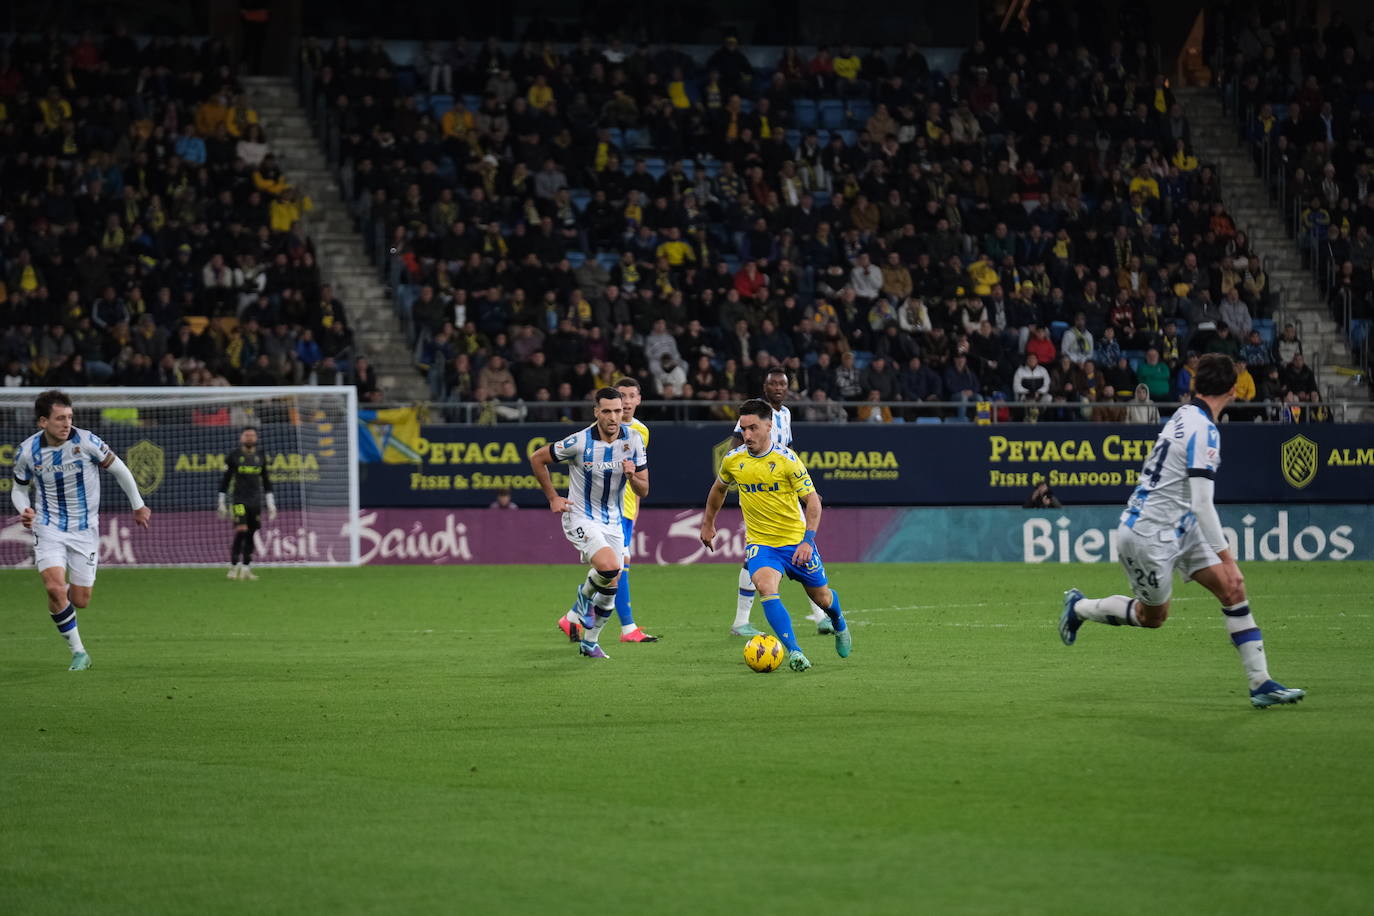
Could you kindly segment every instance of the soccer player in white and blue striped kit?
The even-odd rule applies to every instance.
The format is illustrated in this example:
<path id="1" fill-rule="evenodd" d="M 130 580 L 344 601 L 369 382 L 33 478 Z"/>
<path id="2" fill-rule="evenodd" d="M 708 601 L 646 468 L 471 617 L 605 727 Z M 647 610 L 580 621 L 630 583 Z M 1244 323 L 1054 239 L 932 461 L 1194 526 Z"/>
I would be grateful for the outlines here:
<path id="1" fill-rule="evenodd" d="M 596 391 L 594 403 L 595 423 L 583 430 L 535 452 L 530 458 L 531 468 L 549 502 L 550 510 L 561 515 L 565 537 L 577 548 L 583 562 L 591 565 L 585 581 L 578 588 L 573 609 L 565 616 L 574 634 L 579 634 L 579 654 L 596 660 L 610 658 L 599 645 L 600 632 L 614 612 L 624 550 L 622 516 L 625 488 L 629 486 L 642 501 L 649 493 L 647 451 L 640 434 L 622 422 L 623 400 L 618 389 L 606 387 Z M 566 462 L 570 481 L 568 498 L 559 495 L 553 485 L 549 465 Z"/>
<path id="2" fill-rule="evenodd" d="M 1302 689 L 1285 687 L 1271 678 L 1260 630 L 1252 615 L 1243 582 L 1213 502 L 1215 477 L 1220 464 L 1220 438 L 1216 421 L 1235 395 L 1236 367 L 1229 356 L 1208 353 L 1197 364 L 1194 400 L 1178 409 L 1161 430 L 1117 527 L 1117 550 L 1134 594 L 1091 599 L 1074 587 L 1066 593 L 1058 630 L 1065 645 L 1073 645 L 1084 621 L 1159 629 L 1167 619 L 1175 570 L 1202 585 L 1219 599 L 1227 630 L 1247 675 L 1251 705 L 1258 708 L 1299 702 L 1306 694 Z"/>
<path id="3" fill-rule="evenodd" d="M 71 670 L 85 670 L 92 665 L 77 628 L 77 609 L 88 607 L 98 567 L 100 482 L 99 469 L 109 469 L 131 502 L 135 522 L 147 529 L 152 511 L 144 504 L 132 473 L 98 436 L 73 425 L 72 400 L 62 391 L 48 390 L 37 397 L 34 412 L 40 431 L 20 444 L 14 461 L 12 499 L 23 526 L 33 532 L 35 564 L 42 576 L 48 596 L 49 614 L 72 652 Z"/>

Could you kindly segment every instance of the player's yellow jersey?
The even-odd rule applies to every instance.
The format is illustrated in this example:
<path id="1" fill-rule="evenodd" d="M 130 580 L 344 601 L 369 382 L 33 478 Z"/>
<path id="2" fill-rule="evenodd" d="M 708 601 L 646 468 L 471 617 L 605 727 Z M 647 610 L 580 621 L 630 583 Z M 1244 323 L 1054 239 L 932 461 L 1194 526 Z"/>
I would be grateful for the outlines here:
<path id="1" fill-rule="evenodd" d="M 762 456 L 753 456 L 743 444 L 728 453 L 723 458 L 718 474 L 722 483 L 737 485 L 746 528 L 747 543 L 776 547 L 785 547 L 799 544 L 805 536 L 805 522 L 799 500 L 816 490 L 809 473 L 795 452 L 786 447 L 775 445 Z"/>
<path id="2" fill-rule="evenodd" d="M 631 487 L 626 486 L 623 499 L 622 514 L 624 518 L 633 521 L 637 516 L 639 505 L 639 499 Z M 649 431 L 646 425 L 636 418 L 628 424 L 631 430 L 639 433 L 646 449 L 649 441 Z"/>

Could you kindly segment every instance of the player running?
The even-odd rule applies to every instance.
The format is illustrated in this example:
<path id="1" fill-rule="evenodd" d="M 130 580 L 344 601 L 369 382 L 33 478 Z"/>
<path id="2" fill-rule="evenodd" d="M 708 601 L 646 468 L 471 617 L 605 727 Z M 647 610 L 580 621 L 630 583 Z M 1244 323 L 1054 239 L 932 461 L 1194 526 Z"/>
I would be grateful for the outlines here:
<path id="1" fill-rule="evenodd" d="M 231 547 L 231 565 L 226 578 L 233 580 L 258 580 L 251 568 L 255 544 L 254 537 L 260 526 L 260 513 L 265 500 L 269 521 L 275 519 L 277 512 L 266 456 L 257 450 L 258 433 L 254 427 L 248 426 L 241 431 L 239 448 L 227 456 L 225 472 L 218 491 L 217 512 L 220 518 L 227 519 L 232 512 L 226 498 L 229 491 L 233 493 L 232 515 L 234 535 Z"/>
<path id="2" fill-rule="evenodd" d="M 639 500 L 632 487 L 626 487 L 622 509 L 623 567 L 616 594 L 616 609 L 621 625 L 620 642 L 656 642 L 660 638 L 648 634 L 635 623 L 631 605 L 629 578 L 635 519 L 637 515 Z M 650 432 L 644 423 L 635 418 L 634 413 L 642 398 L 640 382 L 627 376 L 616 382 L 615 387 L 620 394 L 624 405 L 621 422 L 639 434 L 646 450 Z M 570 641 L 580 641 L 580 624 L 566 615 L 559 619 L 559 626 Z"/>
<path id="3" fill-rule="evenodd" d="M 1065 645 L 1073 645 L 1083 621 L 1159 629 L 1167 619 L 1175 569 L 1204 586 L 1221 601 L 1226 627 L 1248 677 L 1251 704 L 1259 708 L 1301 701 L 1306 691 L 1281 685 L 1269 675 L 1260 630 L 1252 616 L 1241 576 L 1213 503 L 1216 472 L 1220 462 L 1219 435 L 1215 420 L 1233 399 L 1236 373 L 1232 359 L 1221 354 L 1207 354 L 1198 363 L 1193 401 L 1177 410 L 1162 429 L 1117 528 L 1119 556 L 1136 598 L 1120 595 L 1088 600 L 1076 587 L 1066 592 L 1058 630 Z"/>
<path id="4" fill-rule="evenodd" d="M 40 431 L 22 442 L 15 456 L 11 497 L 23 526 L 33 532 L 35 564 L 43 579 L 48 596 L 49 614 L 73 654 L 69 670 L 87 670 L 93 663 L 82 642 L 77 625 L 77 610 L 89 606 L 99 560 L 99 537 L 100 467 L 110 471 L 130 501 L 135 522 L 146 529 L 149 525 L 151 510 L 145 505 L 131 471 L 97 435 L 73 425 L 72 399 L 60 390 L 46 390 L 35 400 L 35 415 Z"/>
<path id="5" fill-rule="evenodd" d="M 790 409 L 784 403 L 789 390 L 789 376 L 783 367 L 775 366 L 766 374 L 764 386 L 764 399 L 772 409 L 771 426 L 772 444 L 790 449 L 792 441 Z M 762 632 L 751 625 L 750 618 L 756 590 L 749 571 L 747 559 L 742 565 L 738 578 L 738 592 L 736 616 L 730 634 L 749 638 Z M 818 635 L 828 635 L 834 632 L 830 621 L 823 610 L 813 601 L 809 600 L 810 610 L 807 619 L 816 624 Z M 744 441 L 740 425 L 737 423 L 733 431 L 734 447 L 738 448 Z"/>
<path id="6" fill-rule="evenodd" d="M 552 511 L 561 515 L 565 536 L 578 549 L 582 562 L 592 565 L 586 580 L 578 588 L 573 608 L 562 619 L 578 628 L 579 654 L 595 659 L 609 659 L 598 643 L 601 630 L 615 608 L 624 549 L 621 521 L 624 492 L 627 486 L 642 500 L 649 492 L 647 450 L 639 434 L 621 422 L 624 406 L 620 390 L 608 387 L 597 390 L 594 402 L 595 422 L 582 431 L 534 453 L 530 459 L 532 471 L 544 491 Z M 570 483 L 568 498 L 559 495 L 552 484 L 549 464 L 568 462 Z"/>
<path id="7" fill-rule="evenodd" d="M 716 534 L 715 521 L 731 484 L 737 484 L 746 528 L 746 566 L 753 586 L 762 593 L 763 608 L 771 628 L 789 651 L 789 666 L 795 671 L 804 671 L 812 666 L 797 644 L 789 615 L 778 594 L 782 574 L 801 583 L 831 622 L 838 656 L 849 657 L 852 642 L 837 594 L 831 590 L 815 540 L 822 512 L 821 498 L 799 457 L 786 446 L 778 444 L 772 427 L 775 405 L 753 398 L 742 405 L 739 422 L 745 445 L 731 450 L 722 460 L 717 478 L 709 494 L 700 531 L 700 542 L 712 551 Z M 804 500 L 805 516 L 798 503 Z"/>

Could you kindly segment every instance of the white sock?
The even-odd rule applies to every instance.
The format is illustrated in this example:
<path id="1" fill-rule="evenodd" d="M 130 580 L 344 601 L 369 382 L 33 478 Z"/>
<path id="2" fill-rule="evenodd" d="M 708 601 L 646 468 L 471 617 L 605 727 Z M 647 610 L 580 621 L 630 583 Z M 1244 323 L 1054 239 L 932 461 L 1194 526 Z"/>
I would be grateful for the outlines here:
<path id="1" fill-rule="evenodd" d="M 1097 599 L 1080 599 L 1074 606 L 1075 613 L 1081 618 L 1114 626 L 1126 625 L 1133 626 L 1140 626 L 1135 612 L 1133 599 L 1123 595 L 1116 595 Z"/>
<path id="2" fill-rule="evenodd" d="M 638 624 L 621 624 L 621 634 L 626 635 L 633 632 L 638 629 Z"/>
<path id="3" fill-rule="evenodd" d="M 1226 628 L 1237 650 L 1249 681 L 1250 688 L 1254 689 L 1271 679 L 1268 671 L 1261 633 L 1246 601 L 1229 607 L 1223 607 Z"/>
<path id="4" fill-rule="evenodd" d="M 748 625 L 756 591 L 755 587 L 747 569 L 742 567 L 739 574 L 738 585 L 739 593 L 735 620 L 733 626 L 738 627 Z"/>
<path id="5" fill-rule="evenodd" d="M 828 615 L 819 606 L 816 602 L 808 597 L 808 602 L 810 609 L 806 619 L 814 623 L 819 623 L 824 620 L 828 620 Z"/>

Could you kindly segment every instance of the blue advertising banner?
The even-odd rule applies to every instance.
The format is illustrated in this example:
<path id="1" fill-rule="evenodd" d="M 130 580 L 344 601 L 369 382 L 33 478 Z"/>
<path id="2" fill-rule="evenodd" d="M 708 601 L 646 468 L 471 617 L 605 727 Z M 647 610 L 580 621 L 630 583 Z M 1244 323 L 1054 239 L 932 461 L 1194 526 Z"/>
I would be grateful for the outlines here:
<path id="1" fill-rule="evenodd" d="M 1158 434 L 1153 427 L 1086 423 L 1081 424 L 925 425 L 858 425 L 796 424 L 794 443 L 827 504 L 861 506 L 1020 505 L 1038 482 L 1047 481 L 1064 504 L 1123 505 Z M 543 498 L 529 469 L 528 455 L 571 432 L 570 425 L 510 427 L 422 426 L 406 445 L 418 459 L 407 463 L 369 463 L 362 465 L 362 504 L 373 507 L 473 507 L 489 505 L 497 489 L 508 487 L 519 505 L 543 505 Z M 1218 481 L 1219 502 L 1293 503 L 1374 501 L 1374 424 L 1227 424 L 1222 425 L 1222 467 Z M 690 506 L 703 503 L 721 456 L 730 448 L 730 429 L 716 424 L 660 424 L 651 428 L 649 506 Z M 566 476 L 555 469 L 555 485 L 566 488 Z"/>

